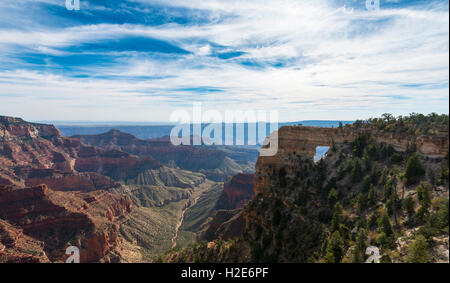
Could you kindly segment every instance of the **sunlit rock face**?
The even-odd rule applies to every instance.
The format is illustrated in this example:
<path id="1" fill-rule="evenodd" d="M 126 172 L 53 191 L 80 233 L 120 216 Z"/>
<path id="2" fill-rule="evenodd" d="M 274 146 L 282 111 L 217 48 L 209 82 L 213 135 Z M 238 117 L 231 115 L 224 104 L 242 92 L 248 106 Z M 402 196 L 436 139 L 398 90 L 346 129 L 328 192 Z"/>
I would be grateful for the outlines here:
<path id="1" fill-rule="evenodd" d="M 238 174 L 234 176 L 229 181 L 224 184 L 224 189 L 222 194 L 217 205 L 219 209 L 241 209 L 253 198 L 254 194 L 254 174 Z"/>

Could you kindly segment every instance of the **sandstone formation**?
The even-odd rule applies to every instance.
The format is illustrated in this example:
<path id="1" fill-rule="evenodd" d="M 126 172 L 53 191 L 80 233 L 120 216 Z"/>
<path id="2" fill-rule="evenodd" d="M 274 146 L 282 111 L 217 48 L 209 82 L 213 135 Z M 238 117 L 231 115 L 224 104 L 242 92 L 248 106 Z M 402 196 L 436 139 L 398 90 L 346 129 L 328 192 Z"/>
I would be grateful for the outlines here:
<path id="1" fill-rule="evenodd" d="M 231 239 L 242 234 L 245 224 L 242 214 L 242 210 L 248 202 L 252 200 L 254 196 L 254 174 L 245 174 L 241 173 L 232 177 L 229 181 L 224 184 L 222 193 L 217 202 L 215 207 L 216 211 L 210 220 L 205 226 L 206 228 L 199 237 L 199 239 L 204 240 L 211 241 L 219 238 L 225 240 Z"/>
<path id="2" fill-rule="evenodd" d="M 254 174 L 245 174 L 241 173 L 234 176 L 229 181 L 224 184 L 223 192 L 216 206 L 219 209 L 242 209 L 254 196 Z"/>
<path id="3" fill-rule="evenodd" d="M 0 218 L 22 229 L 24 234 L 43 243 L 43 249 L 51 261 L 62 261 L 65 256 L 64 252 L 68 246 L 73 245 L 80 247 L 80 254 L 82 262 L 96 262 L 101 260 L 119 244 L 117 235 L 118 227 L 117 223 L 131 210 L 131 202 L 129 198 L 110 194 L 103 191 L 97 191 L 89 193 L 54 192 L 44 185 L 34 187 L 28 188 L 0 188 Z"/>
<path id="4" fill-rule="evenodd" d="M 330 146 L 333 144 L 343 144 L 352 142 L 358 134 L 366 132 L 379 143 L 385 143 L 393 146 L 396 151 L 406 151 L 411 145 L 415 144 L 419 153 L 425 156 L 433 158 L 443 158 L 449 152 L 449 138 L 448 127 L 440 129 L 436 134 L 416 136 L 407 134 L 398 134 L 362 126 L 363 127 L 350 126 L 339 128 L 325 128 L 298 126 L 285 126 L 280 128 L 278 132 L 278 151 L 276 155 L 272 156 L 259 156 L 255 170 L 255 193 L 261 192 L 263 187 L 270 187 L 271 182 L 268 173 L 278 172 L 281 167 L 285 167 L 288 175 L 298 169 L 298 165 L 292 163 L 289 156 L 298 156 L 313 160 L 317 146 Z"/>
<path id="5" fill-rule="evenodd" d="M 25 235 L 23 233 L 22 229 L 14 226 L 5 221 L 0 219 L 0 263 L 43 263 L 50 262 L 45 253 L 43 248 L 44 244 L 43 243 Z"/>

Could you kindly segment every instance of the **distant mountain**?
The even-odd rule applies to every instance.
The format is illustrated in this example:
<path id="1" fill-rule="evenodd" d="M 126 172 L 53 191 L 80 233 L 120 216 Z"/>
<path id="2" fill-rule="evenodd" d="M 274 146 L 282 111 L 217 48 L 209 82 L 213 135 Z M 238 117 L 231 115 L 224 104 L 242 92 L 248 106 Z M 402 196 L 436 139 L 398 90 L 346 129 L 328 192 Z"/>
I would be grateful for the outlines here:
<path id="1" fill-rule="evenodd" d="M 138 138 L 143 139 L 147 139 L 158 138 L 170 135 L 173 126 L 169 125 L 127 125 L 125 126 L 117 125 L 61 125 L 56 124 L 55 126 L 61 131 L 63 135 L 67 136 L 82 135 L 93 135 L 102 134 L 114 129 L 118 130 L 118 131 L 130 134 Z"/>
<path id="2" fill-rule="evenodd" d="M 95 122 L 89 123 L 79 123 L 57 122 L 52 123 L 66 136 L 83 135 L 93 135 L 105 133 L 113 129 L 126 133 L 128 133 L 140 139 L 149 139 L 158 138 L 166 136 L 170 136 L 173 126 L 171 123 L 155 125 L 144 124 L 140 123 L 130 124 L 133 122 L 125 123 L 113 123 L 115 122 L 96 124 Z M 344 124 L 350 124 L 354 121 L 334 121 L 306 120 L 308 121 L 288 122 L 279 123 L 279 127 L 290 125 L 296 125 L 301 124 L 305 126 L 326 127 L 338 127 L 340 122 Z M 246 130 L 247 132 L 247 125 Z"/>

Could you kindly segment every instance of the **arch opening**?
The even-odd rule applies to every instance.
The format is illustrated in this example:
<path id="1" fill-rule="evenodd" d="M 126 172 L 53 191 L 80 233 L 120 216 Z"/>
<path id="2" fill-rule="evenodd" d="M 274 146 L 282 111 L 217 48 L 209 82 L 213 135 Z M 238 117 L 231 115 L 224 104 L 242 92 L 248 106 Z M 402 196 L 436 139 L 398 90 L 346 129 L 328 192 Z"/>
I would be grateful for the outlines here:
<path id="1" fill-rule="evenodd" d="M 317 162 L 326 157 L 327 153 L 329 152 L 330 146 L 317 146 L 315 151 L 314 162 Z"/>

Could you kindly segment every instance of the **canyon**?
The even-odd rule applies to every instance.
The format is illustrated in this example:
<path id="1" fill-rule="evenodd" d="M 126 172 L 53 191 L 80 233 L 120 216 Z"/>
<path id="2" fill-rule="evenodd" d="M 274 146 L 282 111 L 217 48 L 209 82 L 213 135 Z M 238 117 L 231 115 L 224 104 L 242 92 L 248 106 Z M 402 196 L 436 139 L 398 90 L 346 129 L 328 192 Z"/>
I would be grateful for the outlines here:
<path id="1" fill-rule="evenodd" d="M 0 116 L 0 262 L 65 262 L 65 248 L 73 245 L 80 248 L 82 262 L 150 262 L 172 247 L 185 248 L 199 241 L 197 254 L 169 254 L 168 258 L 179 261 L 189 261 L 204 253 L 214 261 L 276 261 L 281 262 L 308 261 L 313 254 L 318 252 L 322 235 L 333 210 L 325 200 L 332 189 L 342 198 L 350 216 L 345 224 L 356 229 L 355 222 L 359 212 L 354 210 L 354 201 L 365 185 L 353 181 L 348 175 L 357 162 L 363 162 L 362 174 L 371 175 L 371 167 L 385 167 L 400 189 L 409 194 L 417 188 L 407 188 L 399 172 L 404 170 L 408 158 L 416 151 L 430 172 L 422 180 L 434 180 L 444 172 L 449 148 L 448 126 L 435 125 L 425 134 L 419 131 L 384 130 L 368 123 L 349 125 L 333 128 L 322 128 L 298 125 L 281 127 L 278 131 L 278 152 L 273 156 L 260 156 L 256 159 L 254 151 L 237 147 L 173 146 L 167 137 L 142 140 L 114 129 L 102 134 L 65 137 L 54 126 L 27 122 L 19 118 Z M 432 195 L 438 201 L 448 199 L 448 182 L 438 185 L 434 184 Z M 316 162 L 314 158 L 317 146 L 330 146 L 330 151 L 326 158 Z M 389 155 L 368 156 L 368 142 L 376 152 L 388 147 Z M 359 156 L 354 146 L 361 146 L 365 156 Z M 379 196 L 386 188 L 375 183 L 377 187 Z M 439 246 L 432 246 L 437 250 L 446 250 Z M 234 252 L 223 250 L 232 247 Z"/>
<path id="2" fill-rule="evenodd" d="M 166 139 L 140 140 L 131 135 L 114 130 L 95 136 L 64 137 L 54 126 L 36 123 L 30 123 L 18 118 L 0 116 L 0 210 L 1 232 L 0 260 L 4 262 L 62 262 L 66 259 L 65 250 L 70 245 L 80 247 L 81 262 L 115 262 L 150 261 L 153 256 L 171 247 L 170 238 L 176 237 L 180 224 L 178 215 L 217 183 L 206 178 L 220 180 L 251 166 L 253 151 L 208 149 L 201 147 L 174 147 Z"/>

